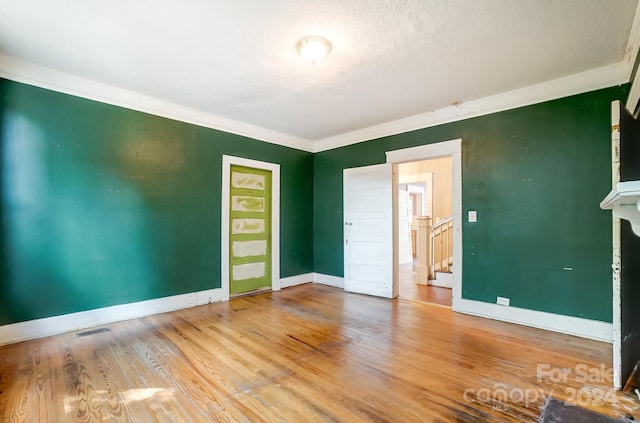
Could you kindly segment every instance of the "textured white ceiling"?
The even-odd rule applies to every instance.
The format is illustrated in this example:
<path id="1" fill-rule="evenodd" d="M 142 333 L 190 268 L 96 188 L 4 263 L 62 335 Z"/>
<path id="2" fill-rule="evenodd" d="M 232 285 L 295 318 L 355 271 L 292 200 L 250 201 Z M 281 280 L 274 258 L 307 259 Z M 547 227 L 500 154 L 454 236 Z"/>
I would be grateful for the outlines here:
<path id="1" fill-rule="evenodd" d="M 0 54 L 205 112 L 308 140 L 319 140 L 414 115 L 607 66 L 625 60 L 638 0 L 347 0 L 305 1 L 297 0 L 237 1 L 191 0 L 0 0 Z M 333 42 L 333 50 L 324 62 L 312 66 L 297 56 L 296 43 L 304 35 L 321 35 Z"/>

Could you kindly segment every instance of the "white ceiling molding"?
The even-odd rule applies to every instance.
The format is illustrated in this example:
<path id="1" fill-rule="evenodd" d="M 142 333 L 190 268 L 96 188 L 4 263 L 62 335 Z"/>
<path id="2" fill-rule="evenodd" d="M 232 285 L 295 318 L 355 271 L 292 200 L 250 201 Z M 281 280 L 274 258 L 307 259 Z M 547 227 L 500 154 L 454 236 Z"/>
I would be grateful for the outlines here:
<path id="1" fill-rule="evenodd" d="M 312 141 L 264 128 L 204 112 L 109 85 L 37 65 L 5 55 L 0 55 L 0 77 L 30 85 L 104 103 L 122 107 L 222 131 L 300 150 L 311 152 L 313 148 Z"/>
<path id="2" fill-rule="evenodd" d="M 534 104 L 629 82 L 640 47 L 640 3 L 638 3 L 627 45 L 625 57 L 619 63 L 496 95 L 455 105 L 318 140 L 310 140 L 205 112 L 66 73 L 0 54 L 0 77 L 31 85 L 97 101 L 247 137 L 308 152 L 319 152 L 383 137 L 453 122 Z M 640 99 L 640 72 L 636 72 L 626 108 L 632 111 L 636 110 Z"/>
<path id="3" fill-rule="evenodd" d="M 496 95 L 381 124 L 316 141 L 308 140 L 200 111 L 126 90 L 36 65 L 14 58 L 0 55 L 0 77 L 35 86 L 172 119 L 219 130 L 309 152 L 319 152 L 370 140 L 507 110 L 621 84 L 628 82 L 629 68 L 634 62 L 626 59 L 616 64 Z"/>
<path id="4" fill-rule="evenodd" d="M 389 122 L 315 141 L 313 152 L 319 152 L 383 137 L 453 122 L 525 106 L 630 82 L 634 66 L 640 50 L 640 1 L 637 6 L 627 44 L 627 51 L 623 60 L 615 64 L 500 94 Z M 627 107 L 632 113 L 637 110 L 640 99 L 640 70 L 635 75 L 627 103 Z"/>
<path id="5" fill-rule="evenodd" d="M 624 61 L 618 63 L 578 74 L 488 97 L 389 122 L 324 139 L 315 141 L 313 152 L 319 152 L 370 140 L 383 137 L 453 122 L 534 104 L 586 92 L 618 85 L 628 82 L 628 63 Z"/>
<path id="6" fill-rule="evenodd" d="M 0 70 L 11 79 L 303 150 L 319 151 L 382 136 L 498 111 L 629 81 L 640 46 L 640 0 L 592 0 L 579 0 L 519 2 L 511 0 L 443 1 L 406 0 L 401 2 L 354 0 L 319 4 L 289 0 L 252 2 L 252 8 L 237 2 L 200 2 L 189 8 L 178 2 L 156 3 L 116 1 L 94 3 L 75 0 L 60 0 L 46 7 L 36 0 L 12 1 L 0 1 Z M 311 66 L 299 56 L 295 42 L 306 36 L 322 36 L 333 45 L 331 53 L 323 62 Z"/>

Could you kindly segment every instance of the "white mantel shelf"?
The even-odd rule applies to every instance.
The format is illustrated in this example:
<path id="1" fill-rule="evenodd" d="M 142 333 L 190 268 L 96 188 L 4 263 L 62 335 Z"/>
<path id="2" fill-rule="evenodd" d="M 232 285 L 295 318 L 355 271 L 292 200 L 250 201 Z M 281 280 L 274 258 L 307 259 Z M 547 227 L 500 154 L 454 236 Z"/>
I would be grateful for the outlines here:
<path id="1" fill-rule="evenodd" d="M 616 217 L 627 220 L 631 223 L 633 232 L 640 237 L 640 181 L 619 182 L 614 188 L 604 199 L 600 204 L 601 209 L 610 209 Z"/>

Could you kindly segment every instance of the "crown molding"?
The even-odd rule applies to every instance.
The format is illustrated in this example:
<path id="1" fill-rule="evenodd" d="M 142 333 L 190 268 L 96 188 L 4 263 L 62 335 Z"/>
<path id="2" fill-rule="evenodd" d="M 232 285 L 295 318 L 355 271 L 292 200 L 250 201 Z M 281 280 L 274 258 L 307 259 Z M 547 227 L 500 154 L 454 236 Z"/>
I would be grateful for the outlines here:
<path id="1" fill-rule="evenodd" d="M 230 119 L 91 80 L 37 65 L 5 55 L 0 55 L 0 77 L 27 84 L 88 99 L 218 130 L 304 151 L 315 153 L 388 136 L 476 117 L 626 83 L 629 79 L 640 47 L 640 20 L 637 12 L 629 39 L 627 53 L 623 60 L 615 64 L 496 95 L 451 106 L 314 141 Z"/>
<path id="2" fill-rule="evenodd" d="M 628 82 L 628 64 L 625 60 L 615 64 L 500 94 L 447 107 L 421 114 L 361 129 L 320 140 L 314 142 L 314 153 L 397 134 L 439 125 L 512 109 L 577 94 L 618 85 Z"/>
<path id="3" fill-rule="evenodd" d="M 159 116 L 247 137 L 266 142 L 309 152 L 313 151 L 313 145 L 312 141 L 205 112 L 148 96 L 135 92 L 73 75 L 4 55 L 0 55 L 0 77 L 22 83 L 71 95 Z"/>

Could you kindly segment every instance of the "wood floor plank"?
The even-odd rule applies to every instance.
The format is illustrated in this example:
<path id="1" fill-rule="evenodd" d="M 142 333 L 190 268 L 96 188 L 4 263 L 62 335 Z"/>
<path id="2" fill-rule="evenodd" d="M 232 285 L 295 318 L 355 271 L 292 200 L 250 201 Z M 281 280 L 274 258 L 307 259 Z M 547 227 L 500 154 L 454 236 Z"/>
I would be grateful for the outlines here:
<path id="1" fill-rule="evenodd" d="M 23 361 L 29 363 L 29 359 L 25 352 L 29 346 L 25 343 L 22 344 L 6 346 L 7 351 L 0 355 L 6 357 L 3 361 L 5 365 L 3 372 L 0 400 L 0 414 L 3 418 L 3 422 L 29 422 L 35 420 L 35 413 L 30 416 L 27 413 L 30 378 L 30 373 L 28 365 L 26 367 Z"/>
<path id="2" fill-rule="evenodd" d="M 107 332 L 99 335 L 102 340 L 102 347 L 95 353 L 99 355 L 107 371 L 104 376 L 109 378 L 110 388 L 125 406 L 127 418 L 134 422 L 142 422 L 169 421 L 168 414 L 163 405 L 161 400 L 171 394 L 171 389 L 159 381 L 148 383 L 149 375 L 148 368 L 136 352 L 133 343 L 129 341 L 135 338 L 138 343 L 142 328 L 136 321 L 131 325 L 120 325 L 112 332 Z M 130 326 L 134 326 L 134 330 L 129 330 Z"/>
<path id="3" fill-rule="evenodd" d="M 226 303 L 213 304 L 107 325 L 108 331 L 80 337 L 73 333 L 0 347 L 0 422 L 295 422 L 537 422 L 547 394 L 617 418 L 629 413 L 640 420 L 640 403 L 633 395 L 613 392 L 611 380 L 579 380 L 577 369 L 611 368 L 611 345 L 530 328 L 453 313 L 450 309 L 413 301 L 382 299 L 347 293 L 331 287 L 310 284 L 276 292 L 238 298 Z M 540 366 L 546 369 L 570 369 L 571 375 L 562 380 L 554 374 L 540 373 Z"/>
<path id="4" fill-rule="evenodd" d="M 230 419 L 237 420 L 255 418 L 259 418 L 245 400 L 232 402 L 228 398 L 239 396 L 243 393 L 240 384 L 243 378 L 238 376 L 234 382 L 228 378 L 238 369 L 242 372 L 246 371 L 236 366 L 230 366 L 220 370 L 218 357 L 225 357 L 224 353 L 211 354 L 208 349 L 198 349 L 190 335 L 186 335 L 179 329 L 182 319 L 172 316 L 164 315 L 142 319 L 155 321 L 155 324 L 146 324 L 150 328 L 156 328 L 158 336 L 168 341 L 167 345 L 180 346 L 180 352 L 173 352 L 181 359 L 169 361 L 166 364 L 176 381 L 176 386 L 195 401 L 213 417 L 217 415 L 218 420 L 224 420 L 226 414 Z M 187 329 L 194 327 L 191 325 L 186 325 Z M 166 322 L 169 318 L 171 323 Z"/>
<path id="5" fill-rule="evenodd" d="M 204 350 L 210 347 L 211 343 L 219 343 L 222 339 L 223 343 L 219 345 L 217 357 L 210 357 L 218 363 L 222 360 L 227 368 L 225 372 L 234 378 L 242 389 L 237 395 L 247 392 L 254 392 L 266 386 L 268 389 L 262 390 L 262 394 L 258 396 L 262 404 L 268 407 L 275 404 L 285 380 L 294 375 L 295 370 L 267 356 L 273 349 L 261 350 L 258 345 L 253 345 L 256 349 L 250 351 L 247 347 L 248 336 L 243 336 L 238 339 L 234 338 L 234 333 L 227 333 L 224 326 L 210 326 L 208 330 L 216 336 L 211 337 L 203 336 L 193 340 L 199 350 L 197 355 L 206 354 Z M 278 389 L 271 389 L 275 385 Z"/>

